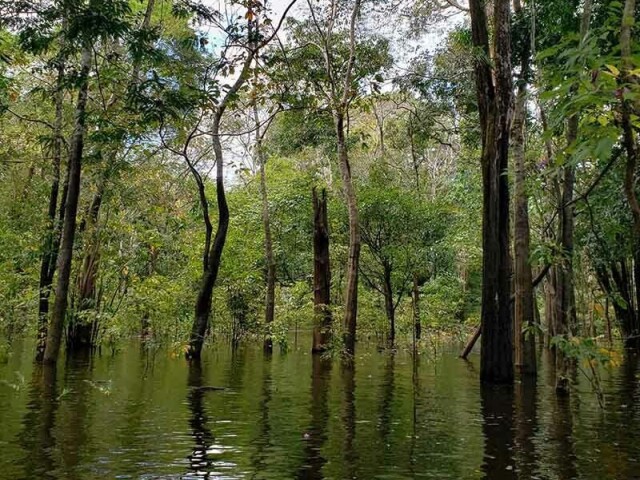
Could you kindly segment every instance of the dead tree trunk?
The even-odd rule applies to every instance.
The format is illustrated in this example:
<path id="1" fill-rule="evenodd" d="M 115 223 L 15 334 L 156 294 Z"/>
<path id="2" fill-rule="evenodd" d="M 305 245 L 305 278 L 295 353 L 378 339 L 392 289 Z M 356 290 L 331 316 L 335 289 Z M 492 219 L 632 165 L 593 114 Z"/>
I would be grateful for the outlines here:
<path id="1" fill-rule="evenodd" d="M 481 322 L 482 336 L 481 381 L 489 383 L 513 383 L 513 329 L 510 304 L 510 284 L 511 264 L 509 243 L 509 196 L 507 174 L 509 143 L 510 111 L 512 102 L 510 16 L 510 2 L 506 0 L 495 0 L 494 5 L 494 48 L 493 69 L 489 61 L 490 55 L 488 25 L 484 2 L 480 0 L 470 0 L 469 4 L 471 17 L 473 45 L 484 54 L 476 56 L 475 74 L 482 136 L 483 218 L 483 277 Z"/>
<path id="2" fill-rule="evenodd" d="M 324 352 L 329 346 L 330 341 L 332 318 L 330 307 L 330 292 L 331 278 L 329 248 L 329 238 L 326 191 L 322 189 L 320 199 L 317 194 L 316 187 L 312 191 L 314 219 L 314 235 L 313 239 L 314 267 L 313 281 L 315 318 L 314 323 L 312 353 Z"/>
<path id="3" fill-rule="evenodd" d="M 85 120 L 88 95 L 89 73 L 91 68 L 92 56 L 92 49 L 90 45 L 84 45 L 82 52 L 80 70 L 78 81 L 79 89 L 75 113 L 74 130 L 71 141 L 68 168 L 69 172 L 69 185 L 65 205 L 65 213 L 61 244 L 58 260 L 58 282 L 56 288 L 56 297 L 50 323 L 47 334 L 46 346 L 43 361 L 53 363 L 57 361 L 59 353 L 68 301 L 68 297 L 75 233 L 77 212 L 80 190 L 81 168 L 86 127 Z"/>

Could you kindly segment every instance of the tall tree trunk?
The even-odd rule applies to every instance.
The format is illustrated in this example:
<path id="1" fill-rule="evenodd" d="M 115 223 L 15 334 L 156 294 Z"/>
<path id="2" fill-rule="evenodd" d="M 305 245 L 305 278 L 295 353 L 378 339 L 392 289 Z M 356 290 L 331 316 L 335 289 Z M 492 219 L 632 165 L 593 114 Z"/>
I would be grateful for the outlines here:
<path id="1" fill-rule="evenodd" d="M 257 163 L 259 167 L 260 182 L 259 187 L 262 205 L 262 216 L 265 239 L 264 244 L 266 265 L 267 269 L 266 276 L 265 321 L 268 329 L 269 329 L 274 319 L 275 303 L 276 265 L 273 250 L 273 246 L 270 219 L 265 166 L 266 160 L 263 148 L 261 128 L 257 106 L 254 98 L 254 103 L 253 108 L 254 112 L 255 132 L 256 137 L 255 144 L 255 154 Z M 267 334 L 264 340 L 264 350 L 270 352 L 273 348 L 271 332 L 267 330 Z"/>
<path id="2" fill-rule="evenodd" d="M 484 53 L 477 56 L 475 72 L 482 138 L 483 214 L 483 275 L 481 324 L 482 336 L 481 381 L 491 383 L 513 383 L 513 329 L 510 304 L 510 285 L 511 263 L 509 248 L 509 197 L 507 174 L 509 143 L 510 111 L 512 102 L 510 16 L 510 2 L 506 0 L 495 0 L 494 5 L 494 49 L 493 70 L 489 63 L 490 52 L 488 26 L 484 2 L 480 0 L 470 0 L 469 4 L 471 17 L 473 45 Z"/>
<path id="3" fill-rule="evenodd" d="M 563 262 L 557 269 L 558 279 L 556 287 L 556 300 L 557 304 L 556 323 L 556 335 L 566 337 L 575 333 L 576 323 L 575 292 L 573 262 L 575 212 L 573 197 L 573 193 L 575 185 L 575 167 L 570 161 L 563 166 L 563 183 L 559 216 L 560 224 L 560 245 L 563 256 Z M 568 373 L 569 361 L 559 348 L 556 352 L 557 357 L 556 366 L 558 370 L 556 377 L 556 392 L 565 394 L 569 392 Z M 587 35 L 591 16 L 592 0 L 586 0 L 584 4 L 580 29 L 580 37 L 582 43 Z M 567 128 L 567 146 L 570 147 L 577 141 L 579 117 L 576 113 L 568 119 Z"/>
<path id="4" fill-rule="evenodd" d="M 64 217 L 64 206 L 66 194 L 66 182 L 60 202 L 60 216 L 57 217 L 60 181 L 63 140 L 62 136 L 64 91 L 63 87 L 65 67 L 64 60 L 58 59 L 55 99 L 55 114 L 53 150 L 52 157 L 53 177 L 51 187 L 47 217 L 47 224 L 41 262 L 39 286 L 38 333 L 37 332 L 36 361 L 42 361 L 45 349 L 48 325 L 49 309 L 49 301 L 60 243 L 61 224 Z"/>
<path id="5" fill-rule="evenodd" d="M 625 339 L 625 346 L 629 348 L 640 348 L 640 323 L 636 321 L 640 315 L 640 204 L 637 197 L 636 188 L 636 174 L 638 159 L 638 150 L 635 133 L 631 121 L 632 108 L 629 104 L 630 100 L 621 97 L 621 104 L 623 139 L 623 143 L 627 158 L 625 173 L 624 190 L 632 213 L 633 223 L 633 255 L 635 286 L 635 300 L 639 311 L 635 312 L 636 322 L 630 327 Z M 622 62 L 622 69 L 619 79 L 622 89 L 632 81 L 630 72 L 633 68 L 631 41 L 632 28 L 634 24 L 636 0 L 625 0 L 620 39 Z"/>
<path id="6" fill-rule="evenodd" d="M 535 337 L 531 328 L 534 324 L 534 298 L 531 266 L 529 262 L 530 248 L 530 231 L 528 205 L 528 194 L 526 190 L 525 133 L 527 85 L 529 73 L 530 40 L 527 30 L 521 51 L 522 63 L 512 128 L 513 139 L 512 144 L 515 175 L 514 182 L 515 190 L 514 197 L 514 250 L 515 278 L 514 327 L 515 367 L 523 374 L 536 374 Z M 520 0 L 515 0 L 514 7 L 516 14 L 520 15 L 522 11 Z"/>
<path id="7" fill-rule="evenodd" d="M 81 168 L 86 127 L 85 125 L 86 107 L 88 96 L 89 73 L 91 68 L 92 56 L 92 49 L 90 45 L 84 45 L 82 52 L 80 71 L 78 79 L 79 88 L 74 123 L 74 131 L 71 141 L 68 168 L 69 168 L 69 183 L 65 206 L 65 212 L 60 252 L 58 259 L 58 278 L 54 308 L 47 334 L 46 346 L 44 354 L 44 361 L 53 363 L 57 361 L 59 353 L 68 301 L 68 297 L 75 233 L 77 212 L 80 190 Z"/>
<path id="8" fill-rule="evenodd" d="M 316 188 L 313 188 L 312 192 L 314 219 L 314 234 L 313 241 L 314 263 L 313 285 L 314 291 L 314 305 L 315 315 L 313 333 L 313 344 L 312 353 L 323 352 L 328 348 L 330 340 L 332 317 L 330 307 L 330 291 L 331 279 L 328 224 L 326 190 L 322 189 L 320 199 L 317 194 Z"/>
<path id="9" fill-rule="evenodd" d="M 355 349 L 356 326 L 357 316 L 359 262 L 361 245 L 357 204 L 356 196 L 351 174 L 345 135 L 344 112 L 336 112 L 335 117 L 335 126 L 338 144 L 338 158 L 342 179 L 344 195 L 347 203 L 349 226 L 349 249 L 346 273 L 347 279 L 345 293 L 345 313 L 343 329 L 343 337 L 345 352 L 350 355 L 354 355 Z"/>
<path id="10" fill-rule="evenodd" d="M 200 359 L 202 349 L 210 318 L 212 301 L 212 294 L 218 274 L 229 225 L 229 210 L 226 198 L 224 183 L 223 152 L 220 140 L 220 120 L 224 110 L 220 109 L 215 114 L 211 127 L 213 147 L 216 161 L 216 191 L 218 210 L 218 224 L 212 247 L 205 247 L 205 258 L 203 276 L 196 301 L 194 320 L 190 337 L 189 345 L 186 355 L 188 359 Z"/>
<path id="11" fill-rule="evenodd" d="M 534 315 L 532 275 L 531 266 L 529 262 L 530 231 L 528 209 L 528 196 L 526 190 L 524 131 L 526 88 L 521 86 L 517 97 L 513 125 L 513 156 L 515 167 L 515 190 L 514 241 L 515 273 L 514 337 L 515 351 L 515 366 L 523 374 L 536 374 L 535 337 L 531 328 L 534 324 Z"/>

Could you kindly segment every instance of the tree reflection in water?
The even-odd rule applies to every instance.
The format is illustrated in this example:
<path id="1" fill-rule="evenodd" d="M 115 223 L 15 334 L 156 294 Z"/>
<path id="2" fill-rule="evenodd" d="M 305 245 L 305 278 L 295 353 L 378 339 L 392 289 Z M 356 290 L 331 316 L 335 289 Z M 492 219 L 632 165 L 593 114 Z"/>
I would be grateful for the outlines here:
<path id="1" fill-rule="evenodd" d="M 328 397 L 331 374 L 331 360 L 316 354 L 312 356 L 311 393 L 310 411 L 311 423 L 304 435 L 304 451 L 303 455 L 304 461 L 296 475 L 297 479 L 319 480 L 323 479 L 322 470 L 326 460 L 322 453 L 322 448 L 327 439 L 327 426 L 329 418 Z"/>
<path id="2" fill-rule="evenodd" d="M 188 457 L 192 474 L 188 474 L 185 478 L 209 478 L 209 473 L 210 461 L 208 457 L 208 449 L 213 443 L 214 437 L 208 426 L 208 419 L 204 405 L 204 400 L 206 393 L 204 382 L 203 370 L 201 361 L 194 359 L 189 362 L 188 381 L 188 397 L 187 399 L 190 412 L 190 424 L 192 435 L 195 445 L 193 449 L 192 454 Z"/>
<path id="3" fill-rule="evenodd" d="M 487 480 L 500 480 L 517 479 L 513 454 L 514 443 L 513 400 L 513 386 L 495 386 L 483 385 L 481 389 L 481 406 L 483 422 L 482 429 L 484 436 L 484 455 L 482 469 Z"/>

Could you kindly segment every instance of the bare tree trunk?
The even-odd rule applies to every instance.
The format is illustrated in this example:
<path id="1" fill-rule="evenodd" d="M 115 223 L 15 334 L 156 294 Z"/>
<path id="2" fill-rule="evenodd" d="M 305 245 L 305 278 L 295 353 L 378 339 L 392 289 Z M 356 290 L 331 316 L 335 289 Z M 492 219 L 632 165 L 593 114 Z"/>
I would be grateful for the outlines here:
<path id="1" fill-rule="evenodd" d="M 356 195 L 352 180 L 345 135 L 344 114 L 338 111 L 334 116 L 336 132 L 338 143 L 338 159 L 341 172 L 344 194 L 347 204 L 349 224 L 349 250 L 346 273 L 347 279 L 345 293 L 345 313 L 343 329 L 343 338 L 346 354 L 353 355 L 355 351 L 355 344 L 357 315 L 359 262 L 361 245 L 358 214 Z"/>
<path id="2" fill-rule="evenodd" d="M 274 257 L 272 235 L 271 230 L 265 166 L 266 160 L 262 143 L 262 136 L 257 106 L 254 99 L 253 111 L 254 110 L 255 133 L 256 137 L 255 144 L 255 154 L 259 170 L 260 180 L 259 187 L 262 205 L 262 216 L 265 239 L 264 243 L 267 272 L 266 279 L 265 318 L 265 322 L 267 326 L 267 332 L 264 342 L 264 348 L 266 352 L 271 352 L 273 348 L 271 333 L 269 329 L 274 319 L 275 307 L 275 297 L 276 265 Z"/>
<path id="3" fill-rule="evenodd" d="M 63 140 L 62 136 L 64 91 L 63 87 L 65 67 L 64 60 L 58 59 L 55 99 L 55 114 L 53 152 L 52 158 L 53 176 L 49 200 L 46 229 L 41 262 L 39 285 L 38 329 L 36 351 L 36 361 L 42 361 L 45 349 L 48 325 L 49 309 L 49 301 L 60 244 L 60 237 L 66 193 L 66 180 L 59 206 L 58 206 Z M 59 218 L 56 214 L 59 208 L 61 213 Z"/>
<path id="4" fill-rule="evenodd" d="M 60 252 L 58 259 L 58 282 L 56 288 L 56 297 L 50 323 L 47 334 L 46 346 L 43 358 L 45 362 L 53 363 L 57 361 L 59 353 L 68 301 L 68 297 L 75 233 L 77 212 L 80 190 L 81 168 L 86 127 L 85 122 L 89 77 L 92 59 L 92 49 L 90 45 L 83 46 L 79 77 L 78 81 L 79 89 L 75 114 L 74 131 L 71 141 L 69 159 L 69 183 L 65 206 L 65 213 Z"/>
<path id="5" fill-rule="evenodd" d="M 313 278 L 315 318 L 314 320 L 312 353 L 324 352 L 329 347 L 332 319 L 330 307 L 330 290 L 331 280 L 328 224 L 326 191 L 323 189 L 319 199 L 315 187 L 312 191 L 314 218 L 314 235 L 313 240 L 314 262 L 314 271 Z"/>
<path id="6" fill-rule="evenodd" d="M 490 55 L 488 26 L 484 2 L 480 0 L 470 0 L 469 4 L 471 16 L 473 45 L 485 54 L 477 57 L 475 68 L 477 93 L 482 134 L 483 215 L 483 275 L 481 325 L 482 335 L 481 381 L 491 383 L 513 383 L 513 329 L 510 304 L 510 285 L 511 263 L 509 248 L 509 198 L 507 174 L 509 143 L 510 111 L 512 102 L 510 16 L 510 2 L 506 0 L 495 0 L 494 5 L 494 69 L 490 65 L 488 59 Z"/>

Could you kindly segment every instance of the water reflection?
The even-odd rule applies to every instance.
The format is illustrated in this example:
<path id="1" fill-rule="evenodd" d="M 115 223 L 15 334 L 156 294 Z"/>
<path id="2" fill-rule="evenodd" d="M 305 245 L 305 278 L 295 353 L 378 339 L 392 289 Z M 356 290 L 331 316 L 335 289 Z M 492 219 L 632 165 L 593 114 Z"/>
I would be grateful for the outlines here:
<path id="1" fill-rule="evenodd" d="M 640 471 L 640 386 L 638 356 L 626 356 L 621 364 L 602 371 L 607 407 L 601 411 L 588 383 L 582 377 L 568 399 L 555 397 L 553 371 L 543 357 L 538 384 L 523 381 L 510 388 L 480 388 L 475 357 L 467 364 L 456 358 L 458 348 L 437 357 L 420 357 L 407 352 L 380 352 L 363 344 L 354 363 L 332 362 L 307 354 L 307 347 L 265 357 L 260 346 L 241 345 L 234 353 L 229 347 L 211 348 L 200 363 L 174 359 L 161 350 L 154 359 L 141 358 L 134 347 L 109 357 L 74 357 L 54 370 L 32 369 L 30 349 L 25 347 L 22 359 L 14 357 L 0 370 L 0 477 L 51 480 L 114 478 L 167 479 L 212 477 L 234 479 L 400 479 L 415 478 L 522 480 L 633 479 Z M 24 386 L 18 381 L 20 375 L 30 380 Z M 223 392 L 209 387 L 227 387 Z"/>
<path id="2" fill-rule="evenodd" d="M 484 456 L 482 470 L 486 479 L 497 480 L 516 479 L 515 464 L 513 455 L 514 441 L 513 402 L 514 398 L 512 386 L 481 386 L 481 407 L 483 420 L 482 429 L 484 436 Z"/>
<path id="3" fill-rule="evenodd" d="M 550 429 L 550 441 L 554 443 L 553 456 L 553 464 L 556 468 L 556 475 L 559 480 L 568 480 L 579 478 L 576 466 L 576 457 L 573 433 L 573 421 L 571 409 L 571 399 L 567 396 L 555 396 L 552 400 L 552 409 Z"/>
<path id="4" fill-rule="evenodd" d="M 204 404 L 205 396 L 207 393 L 204 382 L 203 368 L 200 360 L 193 360 L 189 362 L 188 371 L 188 395 L 187 400 L 190 413 L 190 418 L 189 423 L 195 445 L 191 454 L 188 458 L 192 474 L 187 474 L 186 478 L 209 478 L 209 474 L 210 460 L 208 454 L 208 449 L 214 442 L 214 437 L 208 426 L 208 420 Z"/>
<path id="5" fill-rule="evenodd" d="M 300 480 L 319 480 L 323 478 L 322 469 L 327 460 L 322 453 L 322 449 L 327 439 L 327 427 L 329 419 L 328 397 L 331 375 L 331 360 L 327 360 L 316 354 L 312 356 L 312 367 L 310 397 L 310 413 L 311 421 L 309 426 L 303 435 L 304 445 L 303 462 L 295 477 Z"/>
<path id="6" fill-rule="evenodd" d="M 537 421 L 537 386 L 535 377 L 524 375 L 514 388 L 515 433 L 516 467 L 519 478 L 524 479 L 535 478 L 538 459 L 535 442 L 535 436 L 538 428 Z"/>
<path id="7" fill-rule="evenodd" d="M 55 444 L 55 438 L 52 432 L 55 421 L 56 412 L 58 405 L 56 382 L 57 371 L 55 366 L 47 365 L 34 365 L 29 391 L 29 400 L 28 409 L 23 420 L 23 431 L 20 436 L 20 443 L 26 455 L 22 462 L 25 468 L 26 478 L 56 478 L 53 451 Z"/>
<path id="8" fill-rule="evenodd" d="M 355 369 L 355 363 L 350 360 L 342 360 L 340 367 L 342 389 L 343 393 L 342 413 L 341 417 L 343 425 L 344 436 L 343 441 L 344 478 L 350 479 L 357 478 L 357 473 L 356 469 L 358 456 L 354 444 L 356 436 L 356 392 Z"/>

